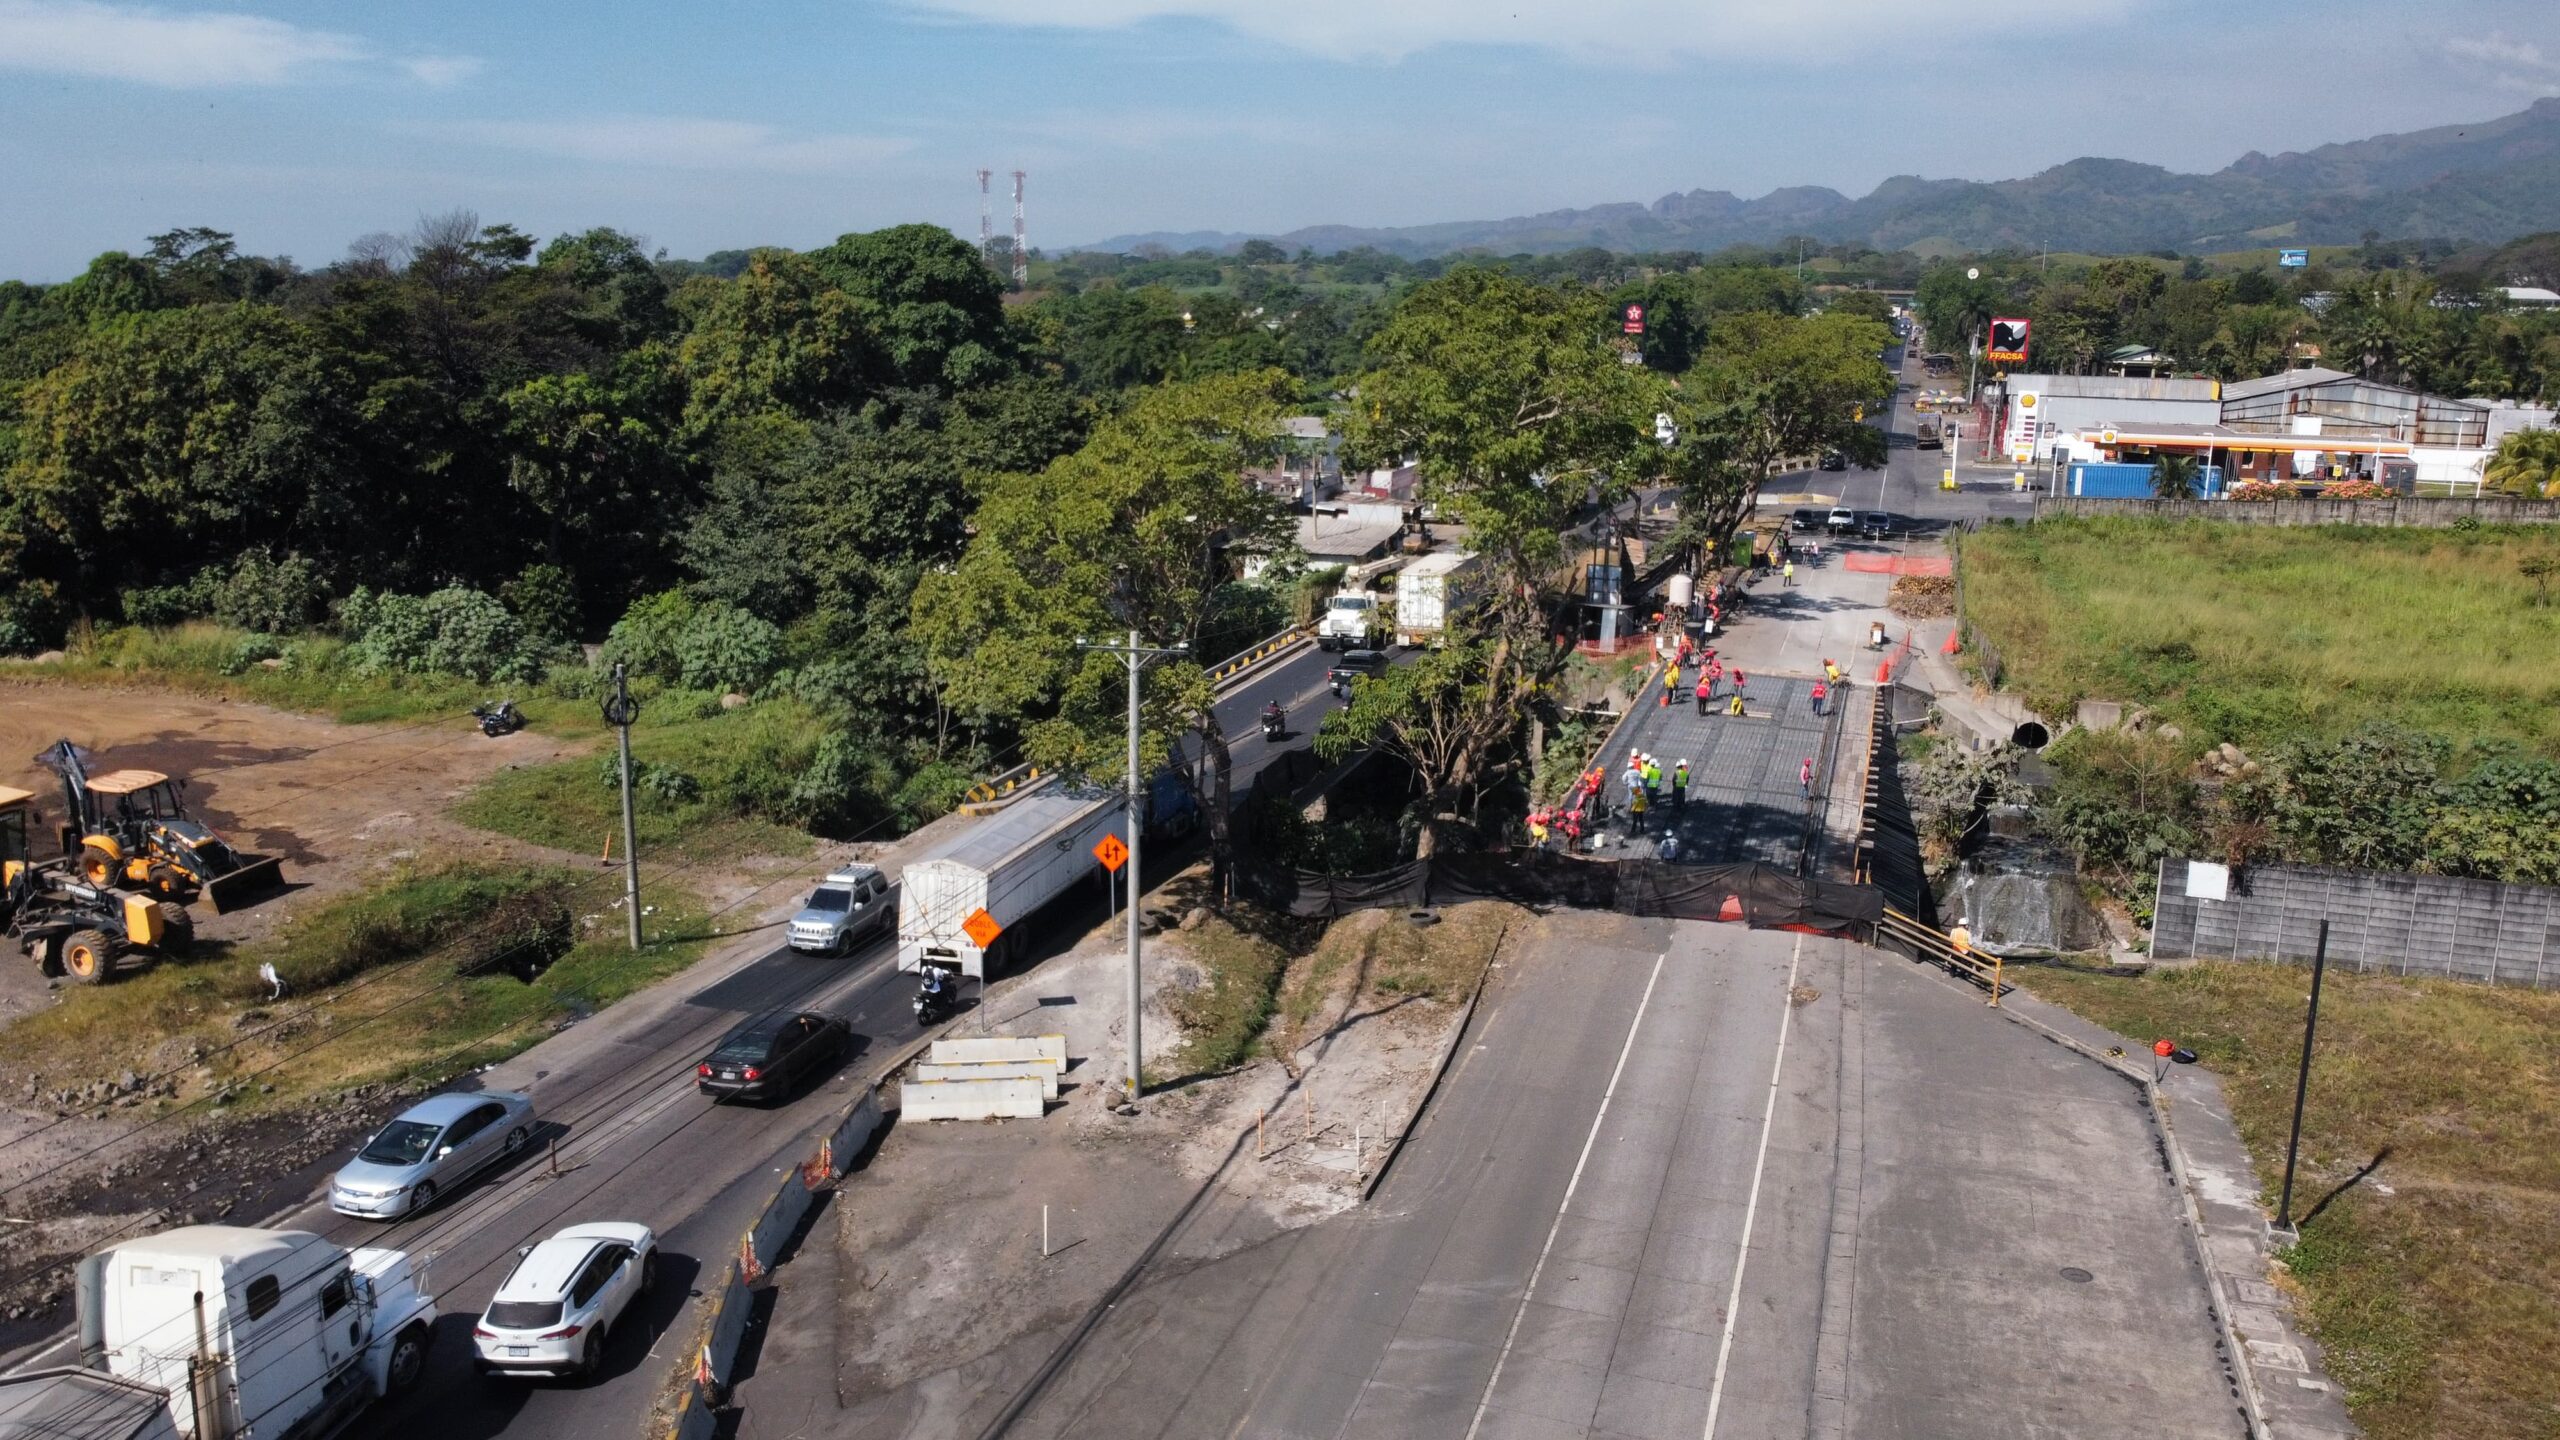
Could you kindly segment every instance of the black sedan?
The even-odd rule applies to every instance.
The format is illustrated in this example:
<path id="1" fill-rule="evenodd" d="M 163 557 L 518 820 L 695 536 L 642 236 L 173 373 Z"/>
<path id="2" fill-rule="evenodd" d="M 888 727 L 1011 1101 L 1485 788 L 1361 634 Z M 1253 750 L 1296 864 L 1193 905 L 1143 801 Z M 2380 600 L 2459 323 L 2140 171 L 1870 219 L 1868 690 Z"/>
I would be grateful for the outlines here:
<path id="1" fill-rule="evenodd" d="M 777 1011 L 755 1018 L 732 1031 L 697 1068 L 698 1091 L 715 1098 L 776 1099 L 790 1095 L 798 1086 L 846 1056 L 852 1047 L 852 1034 L 844 1019 L 817 1011 Z"/>

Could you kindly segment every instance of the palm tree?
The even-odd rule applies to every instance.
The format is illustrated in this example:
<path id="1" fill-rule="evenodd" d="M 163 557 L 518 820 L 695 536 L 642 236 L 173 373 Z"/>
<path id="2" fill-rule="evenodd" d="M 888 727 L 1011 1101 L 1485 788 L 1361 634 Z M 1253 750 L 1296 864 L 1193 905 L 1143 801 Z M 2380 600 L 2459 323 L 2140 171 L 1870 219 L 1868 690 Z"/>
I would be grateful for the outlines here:
<path id="1" fill-rule="evenodd" d="M 2155 497 L 2168 500 L 2186 500 L 2194 498 L 2198 463 L 2193 458 L 2163 454 L 2155 462 L 2152 475 L 2152 489 Z"/>
<path id="2" fill-rule="evenodd" d="M 2516 431 L 2506 436 L 2484 465 L 2485 488 L 2520 498 L 2560 498 L 2560 430 L 2540 428 Z"/>

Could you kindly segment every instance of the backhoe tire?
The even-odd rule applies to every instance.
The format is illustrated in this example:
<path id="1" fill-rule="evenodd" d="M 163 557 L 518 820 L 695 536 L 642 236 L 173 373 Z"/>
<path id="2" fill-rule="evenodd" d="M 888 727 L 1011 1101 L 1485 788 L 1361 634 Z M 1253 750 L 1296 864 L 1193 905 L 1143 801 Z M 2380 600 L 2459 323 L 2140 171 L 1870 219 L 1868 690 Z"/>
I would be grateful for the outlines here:
<path id="1" fill-rule="evenodd" d="M 87 884 L 101 888 L 114 887 L 119 877 L 121 865 L 113 855 L 99 846 L 83 844 L 80 854 L 78 868 L 82 878 Z"/>
<path id="2" fill-rule="evenodd" d="M 157 906 L 165 928 L 159 949 L 163 955 L 173 958 L 183 958 L 191 952 L 195 938 L 192 918 L 185 907 L 173 901 L 162 901 Z"/>
<path id="3" fill-rule="evenodd" d="M 173 899 L 182 895 L 187 887 L 186 877 L 174 867 L 164 864 L 152 864 L 148 871 L 148 883 L 151 890 L 158 895 Z"/>
<path id="4" fill-rule="evenodd" d="M 93 929 L 83 929 L 66 936 L 61 942 L 59 952 L 61 967 L 65 975 L 78 983 L 94 985 L 104 983 L 113 976 L 116 944 L 106 933 Z"/>

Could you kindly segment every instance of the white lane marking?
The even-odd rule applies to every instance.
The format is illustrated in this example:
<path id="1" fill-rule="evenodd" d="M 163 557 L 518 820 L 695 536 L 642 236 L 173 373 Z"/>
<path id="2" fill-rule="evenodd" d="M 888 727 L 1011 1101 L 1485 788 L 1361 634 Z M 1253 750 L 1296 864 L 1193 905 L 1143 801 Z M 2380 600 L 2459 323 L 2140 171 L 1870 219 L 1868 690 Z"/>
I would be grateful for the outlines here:
<path id="1" fill-rule="evenodd" d="M 1748 1253 L 1763 1179 L 1785 1051 L 1795 1005 L 1794 994 L 1804 936 L 1797 936 L 1782 997 L 1781 1020 L 1751 1186 L 1711 1387 L 1703 1440 L 1713 1440 L 1737 1321 Z"/>
<path id="2" fill-rule="evenodd" d="M 1466 1435 L 1468 1440 L 1474 1440 L 1489 1410 L 1490 1401 L 1525 1316 L 1526 1305 L 1530 1302 L 1578 1185 L 1628 1059 L 1668 950 L 1657 957 L 1599 1106 L 1550 1229 L 1530 1275 L 1493 1370 L 1485 1386 Z"/>

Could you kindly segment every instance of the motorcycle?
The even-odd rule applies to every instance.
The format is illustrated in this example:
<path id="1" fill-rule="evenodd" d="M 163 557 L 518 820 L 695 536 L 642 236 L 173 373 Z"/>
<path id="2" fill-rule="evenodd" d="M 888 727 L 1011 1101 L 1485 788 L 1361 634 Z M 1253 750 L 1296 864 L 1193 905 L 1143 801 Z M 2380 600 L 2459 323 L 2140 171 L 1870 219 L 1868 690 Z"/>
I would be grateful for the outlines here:
<path id="1" fill-rule="evenodd" d="M 940 971 L 928 968 L 912 1001 L 912 1010 L 918 1026 L 936 1025 L 956 1012 L 959 1005 L 959 983 L 957 977 L 944 975 Z"/>
<path id="2" fill-rule="evenodd" d="M 502 699 L 494 705 L 475 705 L 471 712 L 485 737 L 497 738 L 522 729 L 527 724 L 523 716 L 510 699 Z"/>
<path id="3" fill-rule="evenodd" d="M 1286 730 L 1286 718 L 1284 712 L 1275 706 L 1265 710 L 1261 717 L 1261 728 L 1266 741 L 1276 741 L 1282 738 Z"/>

